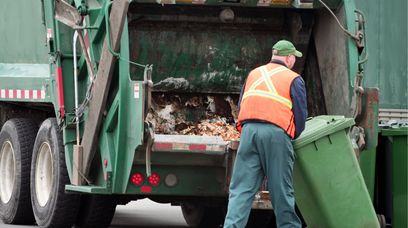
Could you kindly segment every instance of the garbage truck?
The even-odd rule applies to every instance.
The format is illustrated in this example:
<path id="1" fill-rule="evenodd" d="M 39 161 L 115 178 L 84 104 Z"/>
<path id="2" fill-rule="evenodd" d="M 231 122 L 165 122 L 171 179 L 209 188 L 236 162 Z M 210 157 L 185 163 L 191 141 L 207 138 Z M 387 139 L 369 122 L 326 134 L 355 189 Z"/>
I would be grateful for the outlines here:
<path id="1" fill-rule="evenodd" d="M 216 227 L 223 223 L 228 199 L 228 188 L 239 138 L 234 126 L 237 115 L 240 90 L 250 70 L 268 62 L 271 56 L 271 46 L 280 39 L 290 40 L 305 55 L 296 62 L 294 69 L 306 82 L 309 116 L 329 115 L 344 116 L 350 120 L 344 132 L 353 151 L 352 164 L 362 179 L 360 189 L 368 196 L 369 212 L 378 217 L 374 227 L 407 227 L 407 148 L 406 144 L 407 98 L 407 1 L 328 0 L 46 0 L 2 0 L 0 10 L 0 217 L 4 224 L 36 224 L 42 227 L 109 227 L 117 205 L 144 198 L 180 206 L 189 226 Z M 273 208 L 263 187 L 255 199 L 248 227 L 274 227 L 273 222 L 268 223 Z M 295 176 L 295 192 L 301 192 L 308 183 L 296 184 L 304 179 Z M 344 222 L 338 227 L 347 227 L 347 215 L 343 211 L 333 211 Z M 305 224 L 332 208 L 321 208 L 323 213 L 304 216 Z M 299 200 L 300 215 L 305 211 L 305 200 Z M 337 117 L 324 122 L 337 122 Z"/>

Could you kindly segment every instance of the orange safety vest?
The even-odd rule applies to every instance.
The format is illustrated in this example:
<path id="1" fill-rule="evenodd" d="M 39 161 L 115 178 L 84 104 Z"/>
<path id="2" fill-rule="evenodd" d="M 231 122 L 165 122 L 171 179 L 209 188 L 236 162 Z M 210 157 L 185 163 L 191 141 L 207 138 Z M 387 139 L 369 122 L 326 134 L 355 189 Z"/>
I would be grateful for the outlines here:
<path id="1" fill-rule="evenodd" d="M 240 105 L 240 110 L 238 118 L 238 122 L 241 126 L 243 121 L 248 120 L 260 120 L 272 123 L 282 128 L 293 139 L 295 135 L 295 131 L 294 116 L 292 110 L 292 100 L 290 94 L 291 85 L 293 80 L 299 76 L 299 75 L 286 67 L 275 63 L 270 63 L 257 68 L 250 72 L 246 82 Z"/>

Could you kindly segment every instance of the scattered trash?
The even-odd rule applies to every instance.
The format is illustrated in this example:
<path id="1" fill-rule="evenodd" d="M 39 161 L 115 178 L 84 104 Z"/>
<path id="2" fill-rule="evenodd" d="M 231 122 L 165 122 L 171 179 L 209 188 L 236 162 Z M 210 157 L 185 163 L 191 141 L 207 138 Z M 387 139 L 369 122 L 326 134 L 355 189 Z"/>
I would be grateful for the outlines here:
<path id="1" fill-rule="evenodd" d="M 222 137 L 224 141 L 230 141 L 237 140 L 241 137 L 239 133 L 234 126 L 227 123 L 222 119 L 219 120 L 214 122 L 214 120 L 204 120 L 199 123 L 191 126 L 179 132 L 182 134 L 187 135 L 192 135 L 213 136 L 220 136 Z"/>
<path id="2" fill-rule="evenodd" d="M 158 91 L 164 91 L 182 89 L 187 90 L 189 87 L 189 82 L 184 78 L 176 78 L 170 77 L 155 84 L 154 85 L 154 89 Z"/>
<path id="3" fill-rule="evenodd" d="M 186 135 L 217 136 L 222 137 L 224 141 L 238 140 L 240 136 L 239 132 L 235 129 L 235 123 L 237 115 L 237 107 L 234 101 L 230 96 L 216 95 L 212 96 L 206 95 L 174 95 L 161 93 L 163 94 L 153 94 L 152 104 L 152 108 L 145 119 L 153 124 L 156 133 L 161 134 Z"/>

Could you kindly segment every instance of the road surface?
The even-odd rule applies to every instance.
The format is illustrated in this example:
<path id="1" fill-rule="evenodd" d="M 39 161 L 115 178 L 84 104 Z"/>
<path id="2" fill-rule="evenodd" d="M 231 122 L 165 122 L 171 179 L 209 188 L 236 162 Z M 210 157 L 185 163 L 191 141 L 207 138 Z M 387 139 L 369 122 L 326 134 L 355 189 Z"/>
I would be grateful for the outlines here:
<path id="1" fill-rule="evenodd" d="M 125 206 L 117 206 L 116 212 L 110 227 L 113 228 L 177 228 L 184 228 L 188 227 L 183 217 L 180 207 L 174 206 L 170 206 L 170 204 L 158 204 L 146 199 L 130 203 Z"/>
<path id="2" fill-rule="evenodd" d="M 111 224 L 110 228 L 184 228 L 188 227 L 183 217 L 180 207 L 172 206 L 169 204 L 158 204 L 146 199 L 132 202 L 124 206 L 122 205 L 117 206 L 115 215 Z M 0 228 L 32 228 L 36 226 L 16 226 L 6 225 L 0 222 Z"/>

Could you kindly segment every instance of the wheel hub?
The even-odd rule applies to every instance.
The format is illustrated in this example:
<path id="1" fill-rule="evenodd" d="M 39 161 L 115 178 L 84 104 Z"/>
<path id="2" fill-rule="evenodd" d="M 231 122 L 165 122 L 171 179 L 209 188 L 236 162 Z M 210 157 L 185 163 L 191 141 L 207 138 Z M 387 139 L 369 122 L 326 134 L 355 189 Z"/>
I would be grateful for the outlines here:
<path id="1" fill-rule="evenodd" d="M 45 141 L 40 147 L 37 157 L 36 162 L 35 179 L 35 183 L 36 197 L 38 202 L 41 207 L 44 207 L 47 203 L 50 197 L 52 189 L 53 181 L 53 159 L 51 150 L 50 145 Z"/>
<path id="2" fill-rule="evenodd" d="M 15 161 L 14 150 L 12 145 L 10 141 L 5 141 L 1 147 L 0 154 L 0 200 L 5 204 L 6 204 L 10 201 L 12 194 L 14 186 L 15 178 Z"/>

